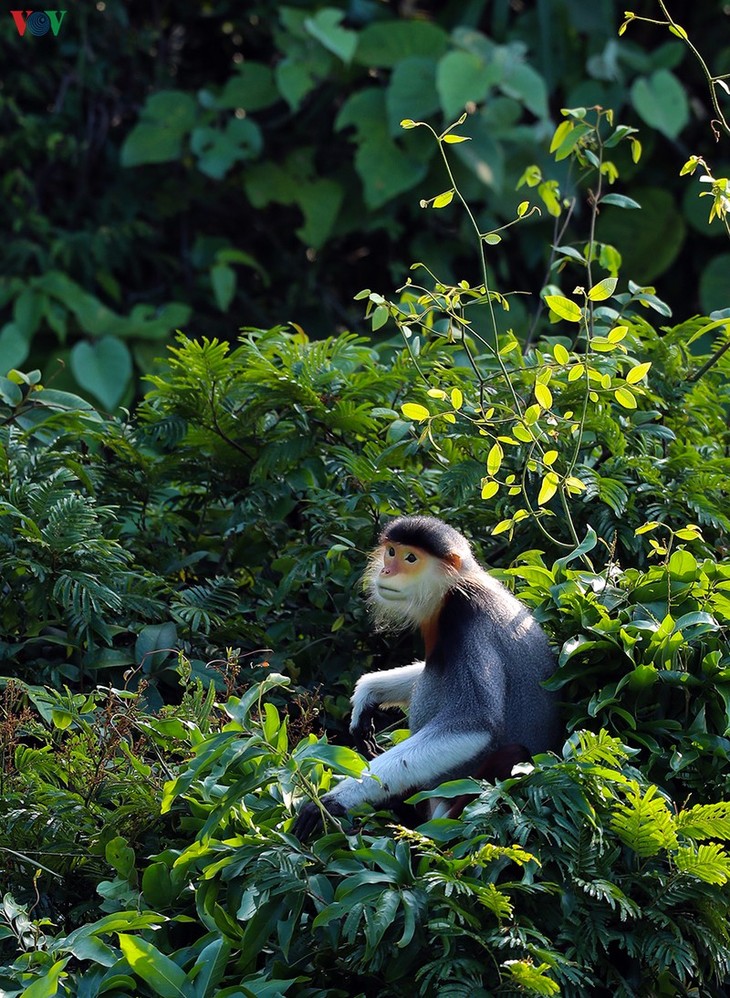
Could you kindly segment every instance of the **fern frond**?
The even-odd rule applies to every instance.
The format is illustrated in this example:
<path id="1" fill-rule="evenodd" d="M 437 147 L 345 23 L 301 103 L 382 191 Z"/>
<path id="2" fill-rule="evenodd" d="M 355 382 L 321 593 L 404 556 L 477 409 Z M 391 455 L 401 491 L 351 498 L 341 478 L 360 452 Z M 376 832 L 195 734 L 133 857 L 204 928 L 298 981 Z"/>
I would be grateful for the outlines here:
<path id="1" fill-rule="evenodd" d="M 680 847 L 674 854 L 673 858 L 678 870 L 696 877 L 707 883 L 721 885 L 727 883 L 730 878 L 730 857 L 721 845 L 713 843 L 696 846 L 691 845 Z"/>
<path id="2" fill-rule="evenodd" d="M 664 798 L 658 795 L 658 787 L 651 785 L 643 793 L 639 787 L 628 793 L 626 803 L 618 804 L 610 825 L 622 841 L 641 857 L 645 858 L 657 855 L 663 849 L 677 849 L 677 837 L 673 817 Z"/>
<path id="3" fill-rule="evenodd" d="M 730 840 L 730 802 L 722 801 L 717 803 L 702 805 L 697 805 L 689 809 L 680 811 L 675 820 L 676 828 L 678 833 L 694 840 L 713 839 Z"/>

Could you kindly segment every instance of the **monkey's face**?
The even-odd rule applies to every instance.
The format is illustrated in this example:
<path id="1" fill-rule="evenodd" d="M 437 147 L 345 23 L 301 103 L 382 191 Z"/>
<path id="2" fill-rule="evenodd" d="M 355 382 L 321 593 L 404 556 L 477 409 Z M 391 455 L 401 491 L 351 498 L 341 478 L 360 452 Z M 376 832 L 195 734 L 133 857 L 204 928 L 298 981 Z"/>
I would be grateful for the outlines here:
<path id="1" fill-rule="evenodd" d="M 366 578 L 371 605 L 378 627 L 402 628 L 422 624 L 437 612 L 453 580 L 453 566 L 417 547 L 387 541 L 373 552 Z"/>

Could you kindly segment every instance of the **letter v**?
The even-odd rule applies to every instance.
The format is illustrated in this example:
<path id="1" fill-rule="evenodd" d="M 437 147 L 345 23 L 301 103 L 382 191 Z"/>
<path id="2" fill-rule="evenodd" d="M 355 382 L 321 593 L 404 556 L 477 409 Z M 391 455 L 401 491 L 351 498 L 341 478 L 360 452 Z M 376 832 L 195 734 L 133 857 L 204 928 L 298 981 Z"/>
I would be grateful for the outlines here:
<path id="1" fill-rule="evenodd" d="M 22 38 L 25 32 L 27 19 L 33 11 L 29 10 L 25 11 L 25 19 L 23 16 L 23 10 L 11 10 L 10 13 L 14 21 L 19 34 Z"/>
<path id="2" fill-rule="evenodd" d="M 51 23 L 51 29 L 54 36 L 57 36 L 64 18 L 67 12 L 66 10 L 56 11 L 52 10 L 45 11 Z"/>

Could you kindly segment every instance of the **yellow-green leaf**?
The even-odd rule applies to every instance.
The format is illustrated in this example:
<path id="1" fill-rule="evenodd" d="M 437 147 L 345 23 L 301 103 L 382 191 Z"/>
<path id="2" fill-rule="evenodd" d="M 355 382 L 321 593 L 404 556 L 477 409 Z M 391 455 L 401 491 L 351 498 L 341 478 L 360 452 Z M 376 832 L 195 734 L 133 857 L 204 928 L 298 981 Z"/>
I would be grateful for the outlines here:
<path id="1" fill-rule="evenodd" d="M 526 426 L 532 426 L 532 424 L 537 422 L 542 413 L 539 405 L 529 405 L 525 410 L 525 414 L 523 418 Z"/>
<path id="2" fill-rule="evenodd" d="M 578 493 L 586 490 L 586 484 L 575 476 L 569 476 L 566 480 L 566 486 L 571 493 Z"/>
<path id="3" fill-rule="evenodd" d="M 614 395 L 619 404 L 626 409 L 636 409 L 637 403 L 633 394 L 625 388 L 619 387 L 614 391 Z"/>
<path id="4" fill-rule="evenodd" d="M 431 206 L 436 209 L 445 207 L 450 204 L 454 196 L 454 190 L 451 189 L 442 193 L 433 199 Z"/>
<path id="5" fill-rule="evenodd" d="M 407 118 L 400 121 L 400 126 L 404 129 L 411 129 L 417 127 L 417 123 L 411 119 Z"/>
<path id="6" fill-rule="evenodd" d="M 482 486 L 481 495 L 482 499 L 490 499 L 499 491 L 499 484 L 494 481 L 485 481 Z"/>
<path id="7" fill-rule="evenodd" d="M 568 364 L 570 359 L 570 355 L 567 349 L 561 343 L 556 343 L 553 347 L 553 354 L 557 362 L 563 366 Z"/>
<path id="8" fill-rule="evenodd" d="M 537 503 L 541 506 L 550 501 L 557 491 L 559 480 L 558 475 L 554 472 L 549 472 L 543 480 L 538 497 Z"/>
<path id="9" fill-rule="evenodd" d="M 642 380 L 648 372 L 651 367 L 651 361 L 634 366 L 626 375 L 626 382 L 629 384 L 635 384 Z"/>
<path id="10" fill-rule="evenodd" d="M 568 381 L 573 382 L 580 379 L 584 372 L 584 367 L 582 364 L 578 364 L 571 368 L 568 374 Z"/>
<path id="11" fill-rule="evenodd" d="M 470 141 L 470 137 L 466 136 L 461 136 L 450 133 L 442 137 L 443 141 L 447 143 L 452 144 L 460 143 L 466 141 Z"/>
<path id="12" fill-rule="evenodd" d="M 635 536 L 637 536 L 652 531 L 661 525 L 660 521 L 648 521 L 634 531 Z"/>
<path id="13" fill-rule="evenodd" d="M 371 322 L 373 331 L 376 331 L 382 327 L 387 322 L 390 315 L 388 307 L 383 304 L 379 304 L 372 313 Z"/>
<path id="14" fill-rule="evenodd" d="M 616 345 L 605 337 L 599 336 L 595 336 L 591 338 L 590 344 L 592 349 L 597 352 L 610 352 L 615 349 Z"/>
<path id="15" fill-rule="evenodd" d="M 525 200 L 520 203 L 517 208 L 517 216 L 521 218 L 524 216 L 529 209 L 529 201 Z"/>
<path id="16" fill-rule="evenodd" d="M 557 459 L 559 455 L 557 450 L 552 449 L 547 451 L 546 451 L 543 457 L 543 463 L 547 466 L 551 466 Z"/>
<path id="17" fill-rule="evenodd" d="M 582 310 L 578 304 L 563 296 L 559 295 L 545 295 L 545 301 L 551 311 L 564 320 L 574 322 L 580 322 L 582 314 Z"/>
<path id="18" fill-rule="evenodd" d="M 437 388 L 430 388 L 427 393 L 430 397 L 442 400 L 448 396 L 444 390 Z"/>
<path id="19" fill-rule="evenodd" d="M 562 122 L 557 127 L 554 133 L 549 150 L 551 154 L 556 151 L 570 132 L 574 129 L 574 125 L 571 121 L 567 120 Z"/>
<path id="20" fill-rule="evenodd" d="M 693 540 L 702 536 L 699 528 L 688 527 L 682 528 L 676 531 L 675 536 L 680 539 L 685 540 Z"/>
<path id="21" fill-rule="evenodd" d="M 618 280 L 616 277 L 608 277 L 593 285 L 589 291 L 587 296 L 590 301 L 602 301 L 608 299 L 614 293 Z"/>
<path id="22" fill-rule="evenodd" d="M 494 476 L 501 466 L 504 454 L 502 446 L 497 441 L 490 450 L 487 460 L 487 470 L 489 475 Z"/>
<path id="23" fill-rule="evenodd" d="M 514 425 L 512 432 L 514 436 L 519 440 L 525 443 L 530 443 L 533 441 L 533 437 L 529 430 L 521 423 Z"/>
<path id="24" fill-rule="evenodd" d="M 412 419 L 418 421 L 422 421 L 430 417 L 430 411 L 424 406 L 417 403 L 406 403 L 401 406 L 401 411 L 406 418 Z"/>
<path id="25" fill-rule="evenodd" d="M 628 334 L 628 326 L 617 326 L 608 333 L 608 340 L 613 343 L 618 343 Z"/>
<path id="26" fill-rule="evenodd" d="M 454 409 L 459 410 L 463 403 L 463 395 L 462 391 L 458 388 L 454 388 L 451 393 L 451 403 Z"/>
<path id="27" fill-rule="evenodd" d="M 549 388 L 544 384 L 536 383 L 534 391 L 536 399 L 540 406 L 545 409 L 550 409 L 553 402 L 552 394 Z"/>
<path id="28" fill-rule="evenodd" d="M 441 415 L 445 421 L 452 424 L 456 424 L 456 419 L 455 415 L 451 412 L 446 412 Z"/>
<path id="29" fill-rule="evenodd" d="M 513 526 L 513 519 L 506 519 L 501 521 L 494 527 L 492 531 L 492 535 L 497 535 L 511 529 Z"/>

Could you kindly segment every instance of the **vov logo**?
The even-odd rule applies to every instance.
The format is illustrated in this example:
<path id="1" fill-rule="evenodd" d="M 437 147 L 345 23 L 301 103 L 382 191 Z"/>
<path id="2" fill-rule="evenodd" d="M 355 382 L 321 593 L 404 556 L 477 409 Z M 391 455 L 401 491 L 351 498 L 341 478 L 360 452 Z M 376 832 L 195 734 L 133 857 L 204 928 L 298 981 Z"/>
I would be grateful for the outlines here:
<path id="1" fill-rule="evenodd" d="M 43 11 L 21 10 L 11 10 L 10 12 L 20 36 L 24 36 L 27 30 L 30 34 L 37 37 L 47 34 L 50 30 L 54 36 L 58 35 L 62 23 L 67 12 L 66 10 L 47 10 Z"/>

